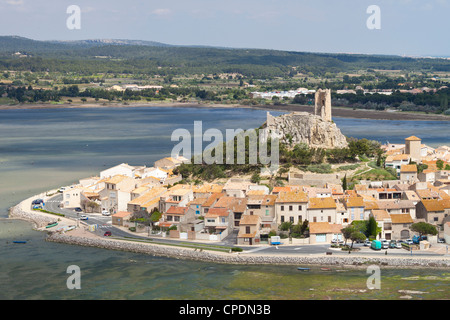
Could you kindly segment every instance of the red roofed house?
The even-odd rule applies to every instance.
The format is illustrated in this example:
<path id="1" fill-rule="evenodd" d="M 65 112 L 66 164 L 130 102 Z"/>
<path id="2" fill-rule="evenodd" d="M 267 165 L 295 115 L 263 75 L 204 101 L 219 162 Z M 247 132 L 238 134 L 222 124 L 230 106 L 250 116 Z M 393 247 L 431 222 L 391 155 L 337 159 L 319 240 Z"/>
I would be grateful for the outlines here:
<path id="1" fill-rule="evenodd" d="M 232 209 L 222 208 L 216 208 L 214 207 L 209 209 L 207 214 L 205 216 L 205 229 L 211 234 L 220 234 L 224 232 L 230 232 L 233 228 L 233 224 L 234 218 Z"/>

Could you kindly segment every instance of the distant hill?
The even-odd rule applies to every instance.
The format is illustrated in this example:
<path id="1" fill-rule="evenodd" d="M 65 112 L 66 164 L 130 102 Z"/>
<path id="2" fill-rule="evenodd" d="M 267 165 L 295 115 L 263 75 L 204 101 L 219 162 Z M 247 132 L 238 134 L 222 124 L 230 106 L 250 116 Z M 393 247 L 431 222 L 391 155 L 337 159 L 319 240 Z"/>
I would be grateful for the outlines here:
<path id="1" fill-rule="evenodd" d="M 450 60 L 440 59 L 433 59 L 380 55 L 317 53 L 259 49 L 243 49 L 197 46 L 179 46 L 150 41 L 110 39 L 100 39 L 69 41 L 39 41 L 16 36 L 0 36 L 0 69 L 71 72 L 75 70 L 82 73 L 105 72 L 163 74 L 186 74 L 234 72 L 251 77 L 265 78 L 286 76 L 294 66 L 298 72 L 306 73 L 311 72 L 316 75 L 322 75 L 328 72 L 347 72 L 365 69 L 384 69 L 426 71 L 450 71 Z M 32 56 L 26 59 L 14 57 L 14 52 L 20 52 Z"/>

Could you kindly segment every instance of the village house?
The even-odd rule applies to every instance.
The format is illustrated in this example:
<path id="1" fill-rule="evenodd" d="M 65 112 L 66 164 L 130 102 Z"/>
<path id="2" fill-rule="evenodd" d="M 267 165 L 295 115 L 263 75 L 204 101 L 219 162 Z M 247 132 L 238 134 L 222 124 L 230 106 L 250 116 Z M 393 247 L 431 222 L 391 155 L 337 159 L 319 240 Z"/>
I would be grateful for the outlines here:
<path id="1" fill-rule="evenodd" d="M 168 191 L 160 197 L 160 212 L 166 212 L 172 206 L 186 206 L 193 198 L 193 191 L 191 186 L 186 184 L 178 184 L 166 190 Z"/>
<path id="2" fill-rule="evenodd" d="M 180 155 L 173 157 L 167 157 L 154 162 L 154 166 L 160 168 L 162 168 L 168 170 L 174 169 L 184 163 L 188 163 L 191 161 Z"/>
<path id="3" fill-rule="evenodd" d="M 414 222 L 410 215 L 408 214 L 390 214 L 392 225 L 392 239 L 399 240 L 403 240 L 408 239 L 412 237 L 412 232 L 410 229 L 411 226 Z"/>
<path id="4" fill-rule="evenodd" d="M 223 193 L 212 193 L 202 205 L 201 208 L 201 215 L 204 217 L 208 212 L 210 208 L 214 207 L 214 206 L 219 199 L 226 195 Z"/>
<path id="5" fill-rule="evenodd" d="M 130 219 L 133 215 L 131 212 L 125 211 L 121 211 L 111 216 L 112 220 L 112 225 L 117 226 L 123 227 Z"/>
<path id="6" fill-rule="evenodd" d="M 136 180 L 128 176 L 122 175 L 116 175 L 111 177 L 105 181 L 105 188 L 99 192 L 101 201 L 102 211 L 107 211 L 111 214 L 121 211 L 127 211 L 127 207 L 128 203 L 131 199 L 131 193 L 136 187 Z"/>
<path id="7" fill-rule="evenodd" d="M 260 237 L 261 219 L 259 215 L 252 215 L 246 214 L 241 217 L 239 225 L 239 230 L 237 238 L 237 245 L 249 245 L 258 244 L 260 241 Z"/>
<path id="8" fill-rule="evenodd" d="M 400 155 L 387 156 L 385 160 L 385 167 L 388 168 L 388 167 L 392 168 L 396 170 L 397 174 L 399 174 L 402 165 L 407 165 L 411 162 L 410 161 L 411 158 L 409 154 L 398 154 Z"/>
<path id="9" fill-rule="evenodd" d="M 386 210 L 374 209 L 376 210 L 372 210 L 371 216 L 373 216 L 381 230 L 380 234 L 378 235 L 380 240 L 381 239 L 392 240 L 392 221 L 391 217 L 387 211 Z"/>
<path id="10" fill-rule="evenodd" d="M 136 217 L 140 217 L 145 215 L 149 213 L 155 209 L 159 209 L 160 197 L 168 190 L 164 187 L 154 187 L 142 193 L 141 192 L 140 188 L 133 190 L 133 199 L 127 203 L 127 211 L 132 212 Z M 134 196 L 139 194 L 139 196 L 135 197 Z"/>
<path id="11" fill-rule="evenodd" d="M 233 228 L 234 219 L 232 210 L 224 208 L 210 208 L 208 212 L 205 216 L 204 225 L 205 229 L 208 233 L 213 234 L 229 233 Z"/>
<path id="12" fill-rule="evenodd" d="M 343 226 L 339 224 L 335 224 L 326 222 L 309 222 L 309 236 L 310 234 L 309 242 L 310 244 L 331 243 L 332 240 L 335 239 L 340 242 L 343 238 L 341 230 Z"/>
<path id="13" fill-rule="evenodd" d="M 126 176 L 132 178 L 136 177 L 135 176 L 135 172 L 136 168 L 126 163 L 123 163 L 107 169 L 100 172 L 100 178 L 109 178 L 120 175 L 122 176 Z"/>
<path id="14" fill-rule="evenodd" d="M 347 211 L 346 215 L 350 218 L 343 220 L 343 223 L 351 223 L 352 221 L 359 220 L 364 220 L 366 219 L 365 210 L 365 205 L 364 200 L 362 197 L 358 196 L 351 196 L 344 200 L 344 205 Z"/>
<path id="15" fill-rule="evenodd" d="M 336 204 L 335 200 L 331 197 L 325 198 L 310 198 L 307 207 L 307 217 L 308 221 L 313 222 L 327 222 L 333 225 L 336 221 Z"/>
<path id="16" fill-rule="evenodd" d="M 288 192 L 280 192 L 277 199 L 275 201 L 275 210 L 277 222 L 278 226 L 279 225 L 285 222 L 290 222 L 294 224 L 302 223 L 303 221 L 308 219 L 307 214 L 308 197 L 306 193 L 302 191 L 292 191 Z"/>
<path id="17" fill-rule="evenodd" d="M 447 200 L 430 199 L 432 200 L 423 200 L 419 202 L 416 206 L 416 217 L 419 219 L 424 219 L 425 222 L 432 224 L 436 226 L 442 225 L 444 223 L 444 219 L 450 214 L 450 200 L 446 199 Z"/>
<path id="18" fill-rule="evenodd" d="M 205 183 L 197 186 L 193 186 L 193 194 L 194 198 L 208 198 L 211 194 L 216 193 L 222 193 L 223 189 L 223 186 L 218 184 L 213 184 Z"/>
<path id="19" fill-rule="evenodd" d="M 175 206 L 171 206 L 167 211 L 163 213 L 158 225 L 162 228 L 169 228 L 176 225 L 178 231 L 183 232 L 187 232 L 189 229 L 188 224 L 193 222 L 195 219 L 195 215 L 192 210 L 191 212 L 188 207 Z"/>
<path id="20" fill-rule="evenodd" d="M 63 191 L 63 204 L 64 208 L 74 208 L 81 207 L 81 203 L 84 201 L 88 201 L 88 198 L 82 192 L 86 190 L 84 187 L 78 186 L 80 187 L 69 188 Z"/>
<path id="21" fill-rule="evenodd" d="M 413 164 L 409 165 L 402 165 L 400 171 L 400 181 L 403 181 L 409 183 L 413 183 L 417 181 L 418 181 L 417 170 L 417 165 Z"/>

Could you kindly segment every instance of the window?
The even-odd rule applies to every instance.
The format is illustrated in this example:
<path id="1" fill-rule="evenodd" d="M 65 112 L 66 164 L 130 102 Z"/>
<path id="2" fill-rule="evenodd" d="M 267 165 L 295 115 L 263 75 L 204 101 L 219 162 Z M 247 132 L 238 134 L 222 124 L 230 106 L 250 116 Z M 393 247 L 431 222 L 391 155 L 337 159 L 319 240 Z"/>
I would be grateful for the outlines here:
<path id="1" fill-rule="evenodd" d="M 282 205 L 281 207 L 281 211 L 284 211 L 284 206 Z"/>
<path id="2" fill-rule="evenodd" d="M 269 210 L 266 210 L 265 215 L 268 216 L 269 216 Z"/>
<path id="3" fill-rule="evenodd" d="M 226 218 L 224 217 L 221 218 L 222 222 L 222 223 L 226 223 Z"/>
<path id="4" fill-rule="evenodd" d="M 317 222 L 317 217 L 313 217 L 313 222 Z"/>
<path id="5" fill-rule="evenodd" d="M 172 221 L 173 219 L 173 217 L 169 215 L 168 217 L 167 215 L 167 221 Z"/>
<path id="6" fill-rule="evenodd" d="M 284 216 L 279 217 L 281 218 L 281 223 L 285 222 L 284 217 Z"/>
<path id="7" fill-rule="evenodd" d="M 298 219 L 299 222 L 302 221 L 302 215 L 300 215 L 299 214 Z"/>
<path id="8" fill-rule="evenodd" d="M 174 220 L 175 222 L 179 222 L 180 221 L 180 217 L 178 216 L 174 216 Z"/>
<path id="9" fill-rule="evenodd" d="M 247 231 L 245 231 L 248 235 L 250 232 L 250 226 L 246 226 L 245 230 Z"/>
<path id="10" fill-rule="evenodd" d="M 292 211 L 293 210 L 293 206 L 291 204 L 289 207 L 289 211 Z"/>
<path id="11" fill-rule="evenodd" d="M 290 222 L 293 223 L 294 223 L 294 217 L 291 216 L 290 218 Z"/>
<path id="12" fill-rule="evenodd" d="M 300 211 L 302 210 L 302 206 L 300 204 L 298 207 L 299 212 Z"/>
<path id="13" fill-rule="evenodd" d="M 360 216 L 360 220 L 364 220 L 364 213 L 361 213 Z"/>
<path id="14" fill-rule="evenodd" d="M 328 216 L 328 222 L 331 223 L 331 216 Z"/>

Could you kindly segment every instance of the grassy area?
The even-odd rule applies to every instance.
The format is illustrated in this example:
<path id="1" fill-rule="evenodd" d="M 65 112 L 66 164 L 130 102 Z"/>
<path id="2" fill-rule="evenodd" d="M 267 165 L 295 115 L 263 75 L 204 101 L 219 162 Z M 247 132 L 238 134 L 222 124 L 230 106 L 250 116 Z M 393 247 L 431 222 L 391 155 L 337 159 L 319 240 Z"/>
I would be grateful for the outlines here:
<path id="1" fill-rule="evenodd" d="M 133 242 L 147 243 L 163 245 L 195 249 L 200 250 L 204 250 L 224 252 L 228 252 L 234 248 L 234 247 L 223 246 L 213 245 L 198 243 L 187 243 L 189 242 L 172 243 L 160 242 L 154 239 L 138 239 L 130 237 L 126 237 L 122 238 L 114 238 L 118 240 L 135 241 Z"/>

